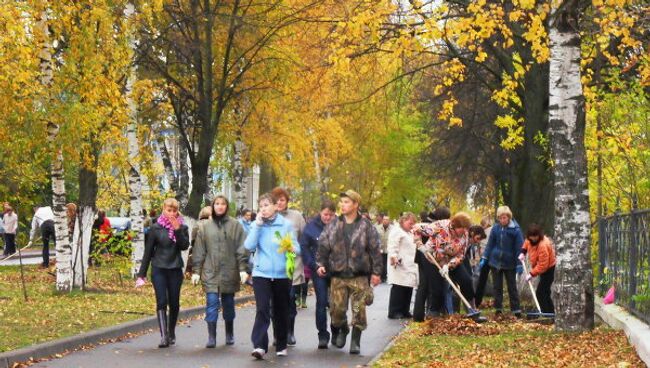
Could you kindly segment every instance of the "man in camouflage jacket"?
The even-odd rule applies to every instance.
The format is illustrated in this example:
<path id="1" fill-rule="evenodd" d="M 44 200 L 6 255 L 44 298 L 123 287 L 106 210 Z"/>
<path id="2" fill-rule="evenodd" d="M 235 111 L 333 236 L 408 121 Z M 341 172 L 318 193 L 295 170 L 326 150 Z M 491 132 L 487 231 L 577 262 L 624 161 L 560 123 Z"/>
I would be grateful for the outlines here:
<path id="1" fill-rule="evenodd" d="M 373 286 L 378 285 L 381 281 L 380 277 L 382 269 L 381 244 L 378 233 L 369 220 L 363 218 L 359 215 L 358 210 L 361 198 L 358 193 L 349 190 L 341 194 L 340 203 L 342 215 L 327 226 L 319 238 L 319 246 L 317 254 L 318 274 L 322 277 L 328 274 L 331 278 L 330 295 L 330 305 L 332 340 L 332 344 L 339 348 L 345 346 L 347 335 L 349 331 L 347 320 L 347 309 L 350 298 L 352 306 L 352 336 L 350 346 L 350 354 L 359 354 L 361 332 L 367 327 L 366 306 L 372 303 L 372 290 L 369 284 L 369 279 Z"/>

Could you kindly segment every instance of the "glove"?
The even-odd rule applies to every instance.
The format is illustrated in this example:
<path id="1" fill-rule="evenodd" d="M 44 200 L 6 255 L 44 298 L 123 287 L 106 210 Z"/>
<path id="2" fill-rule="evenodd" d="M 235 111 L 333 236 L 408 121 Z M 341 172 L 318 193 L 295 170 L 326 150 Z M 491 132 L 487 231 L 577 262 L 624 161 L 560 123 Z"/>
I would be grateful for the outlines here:
<path id="1" fill-rule="evenodd" d="M 449 273 L 449 266 L 447 265 L 445 265 L 440 269 L 440 273 L 443 278 L 447 278 Z"/>
<path id="2" fill-rule="evenodd" d="M 248 273 L 244 271 L 240 271 L 239 276 L 240 276 L 240 280 L 241 284 L 243 284 L 247 281 L 248 277 Z"/>
<path id="3" fill-rule="evenodd" d="M 516 266 L 516 272 L 519 276 L 520 275 L 523 273 L 523 265 L 520 264 Z"/>
<path id="4" fill-rule="evenodd" d="M 481 269 L 485 267 L 483 266 L 486 266 L 488 262 L 487 259 L 483 258 L 480 260 L 479 267 Z"/>
<path id="5" fill-rule="evenodd" d="M 525 281 L 528 282 L 534 277 L 530 274 L 529 274 L 525 277 Z"/>
<path id="6" fill-rule="evenodd" d="M 146 284 L 146 280 L 144 278 L 140 277 L 138 278 L 137 279 L 135 285 L 136 288 L 139 288 L 145 285 Z"/>
<path id="7" fill-rule="evenodd" d="M 522 253 L 518 256 L 519 261 L 524 262 L 525 260 L 525 255 L 526 254 Z"/>
<path id="8" fill-rule="evenodd" d="M 198 285 L 200 281 L 200 275 L 195 273 L 195 274 L 192 275 L 191 280 L 192 284 L 194 285 Z"/>
<path id="9" fill-rule="evenodd" d="M 258 226 L 262 226 L 264 222 L 261 216 L 257 216 L 259 217 L 256 217 L 255 224 Z"/>

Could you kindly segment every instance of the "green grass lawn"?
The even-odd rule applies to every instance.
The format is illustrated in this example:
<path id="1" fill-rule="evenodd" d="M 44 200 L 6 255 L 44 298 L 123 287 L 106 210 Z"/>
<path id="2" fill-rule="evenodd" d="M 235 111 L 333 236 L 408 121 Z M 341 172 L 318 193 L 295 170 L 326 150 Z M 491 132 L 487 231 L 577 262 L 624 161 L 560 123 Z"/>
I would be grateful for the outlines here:
<path id="1" fill-rule="evenodd" d="M 116 266 L 107 264 L 88 270 L 88 290 L 62 294 L 56 293 L 54 287 L 55 282 L 54 267 L 48 270 L 30 266 L 25 266 L 25 276 L 29 300 L 24 302 L 19 268 L 14 266 L 0 267 L 0 352 L 12 350 L 37 343 L 77 334 L 127 321 L 155 315 L 155 300 L 153 288 L 150 283 L 140 289 L 135 289 L 133 281 L 122 271 L 121 282 Z M 181 308 L 203 305 L 206 301 L 201 286 L 193 286 L 187 279 L 183 285 L 181 297 Z M 251 293 L 251 289 L 246 285 L 240 294 Z"/>
<path id="2" fill-rule="evenodd" d="M 554 331 L 553 326 L 546 326 L 506 317 L 494 321 L 493 316 L 489 316 L 492 322 L 480 325 L 459 316 L 455 316 L 416 323 L 411 323 L 396 340 L 394 346 L 373 366 L 380 367 L 574 367 L 645 367 L 623 333 L 601 326 L 592 331 L 583 333 L 563 333 Z"/>

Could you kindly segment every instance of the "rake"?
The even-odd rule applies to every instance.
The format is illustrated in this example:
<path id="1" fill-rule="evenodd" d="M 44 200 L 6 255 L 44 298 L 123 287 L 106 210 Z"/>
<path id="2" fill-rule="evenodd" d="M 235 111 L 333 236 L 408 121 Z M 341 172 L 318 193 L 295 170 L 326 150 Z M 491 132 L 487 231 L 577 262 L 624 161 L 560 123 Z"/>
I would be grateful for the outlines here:
<path id="1" fill-rule="evenodd" d="M 464 316 L 471 319 L 478 323 L 482 323 L 487 322 L 487 318 L 481 316 L 479 311 L 472 307 L 471 305 L 462 294 L 460 290 L 456 284 L 452 281 L 448 274 L 443 276 L 451 286 L 452 288 L 467 308 L 468 313 Z M 434 257 L 428 252 L 424 252 L 425 257 L 432 263 L 436 266 L 439 271 L 442 268 Z"/>
<path id="2" fill-rule="evenodd" d="M 533 299 L 538 312 L 531 312 L 527 313 L 527 319 L 531 320 L 532 319 L 542 318 L 547 319 L 555 319 L 555 313 L 542 313 L 540 305 L 538 299 L 536 295 L 536 291 L 532 284 L 532 282 L 528 279 L 528 284 L 530 288 Z M 522 261 L 524 272 L 527 276 L 528 270 L 525 261 Z"/>

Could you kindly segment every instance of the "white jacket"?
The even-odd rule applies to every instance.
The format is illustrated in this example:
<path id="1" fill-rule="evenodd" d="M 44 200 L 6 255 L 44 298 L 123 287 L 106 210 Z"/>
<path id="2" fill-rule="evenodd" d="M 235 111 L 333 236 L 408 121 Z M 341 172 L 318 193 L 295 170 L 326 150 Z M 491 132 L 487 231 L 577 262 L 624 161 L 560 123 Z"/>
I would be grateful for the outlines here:
<path id="1" fill-rule="evenodd" d="M 3 218 L 4 232 L 10 234 L 16 234 L 17 230 L 18 222 L 18 217 L 16 213 L 12 211 L 11 213 L 5 213 L 4 217 Z"/>
<path id="2" fill-rule="evenodd" d="M 417 287 L 418 283 L 418 267 L 415 262 L 416 246 L 413 235 L 404 230 L 398 225 L 393 227 L 388 237 L 387 248 L 387 283 L 410 287 Z M 392 256 L 402 262 L 394 266 L 391 265 Z"/>

